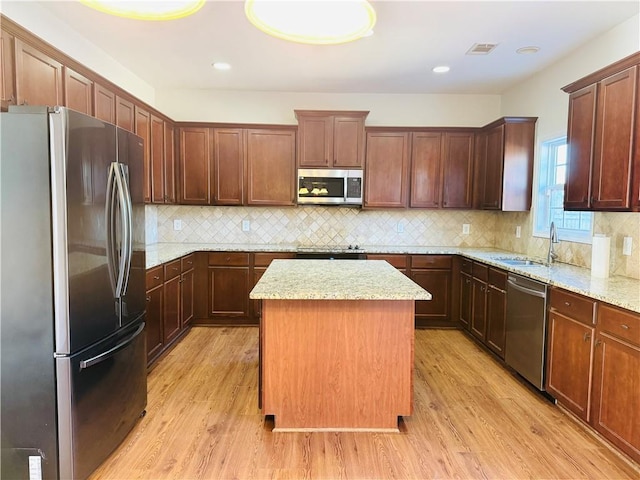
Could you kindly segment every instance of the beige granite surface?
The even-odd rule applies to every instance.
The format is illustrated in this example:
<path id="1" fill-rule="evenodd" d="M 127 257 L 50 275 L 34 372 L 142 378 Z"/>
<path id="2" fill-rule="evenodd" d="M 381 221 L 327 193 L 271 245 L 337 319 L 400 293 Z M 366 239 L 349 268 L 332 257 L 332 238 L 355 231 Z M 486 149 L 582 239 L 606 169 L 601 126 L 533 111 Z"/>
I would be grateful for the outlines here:
<path id="1" fill-rule="evenodd" d="M 505 258 L 530 258 L 521 254 L 490 248 L 471 248 L 420 246 L 366 246 L 366 253 L 431 254 L 457 254 L 476 260 L 556 286 L 639 313 L 640 313 L 640 280 L 619 276 L 613 276 L 607 279 L 592 278 L 589 269 L 561 263 L 556 263 L 551 266 L 510 266 L 498 259 Z M 261 252 L 295 252 L 298 246 L 294 244 L 224 244 L 202 243 L 160 243 L 147 246 L 146 263 L 147 269 L 196 251 L 238 251 Z"/>
<path id="2" fill-rule="evenodd" d="M 274 260 L 250 293 L 251 299 L 314 300 L 431 300 L 431 294 L 383 260 L 340 261 L 330 260 L 279 260 Z"/>

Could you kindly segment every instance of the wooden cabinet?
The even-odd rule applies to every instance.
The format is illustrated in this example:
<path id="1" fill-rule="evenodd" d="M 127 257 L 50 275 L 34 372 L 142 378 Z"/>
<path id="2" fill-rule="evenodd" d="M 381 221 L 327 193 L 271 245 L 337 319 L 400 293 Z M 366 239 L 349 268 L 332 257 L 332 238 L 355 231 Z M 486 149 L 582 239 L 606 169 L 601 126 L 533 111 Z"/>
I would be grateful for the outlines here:
<path id="1" fill-rule="evenodd" d="M 214 179 L 213 184 L 214 192 L 213 196 L 215 205 L 243 205 L 245 201 L 244 187 L 246 154 L 246 130 L 239 128 L 230 129 L 214 128 L 213 133 L 213 165 Z"/>
<path id="2" fill-rule="evenodd" d="M 584 420 L 590 421 L 591 387 L 591 373 L 594 350 L 595 301 L 557 288 L 552 288 L 550 294 L 549 326 L 548 341 L 546 390 L 568 409 Z"/>
<path id="3" fill-rule="evenodd" d="M 261 252 L 253 254 L 252 287 L 256 285 L 268 267 L 274 259 L 291 259 L 295 258 L 295 254 L 286 252 L 271 253 L 269 252 Z M 262 300 L 251 300 L 251 314 L 253 321 L 251 322 L 259 325 L 262 313 Z"/>
<path id="4" fill-rule="evenodd" d="M 0 30 L 0 106 L 2 111 L 6 111 L 9 105 L 16 105 L 15 84 L 15 56 L 14 45 L 15 39 L 13 35 L 4 30 Z"/>
<path id="5" fill-rule="evenodd" d="M 144 145 L 143 167 L 144 173 L 144 199 L 145 203 L 150 203 L 151 199 L 151 152 L 152 148 L 151 141 L 151 117 L 149 112 L 141 108 L 136 105 L 134 109 L 135 119 L 135 133 L 143 139 Z"/>
<path id="6" fill-rule="evenodd" d="M 381 131 L 368 131 L 366 137 L 367 147 L 366 151 L 364 197 L 363 207 L 368 208 L 406 208 L 408 199 L 410 136 L 409 132 Z"/>
<path id="7" fill-rule="evenodd" d="M 443 138 L 442 196 L 442 208 L 472 208 L 474 152 L 475 134 L 471 132 L 444 132 Z"/>
<path id="8" fill-rule="evenodd" d="M 460 267 L 459 286 L 460 290 L 459 297 L 460 302 L 459 311 L 459 320 L 462 327 L 466 330 L 470 330 L 471 326 L 472 306 L 472 287 L 473 283 L 472 270 L 472 261 L 463 257 L 460 261 Z"/>
<path id="9" fill-rule="evenodd" d="M 364 123 L 369 111 L 310 111 L 296 110 L 295 113 L 298 120 L 298 166 L 302 168 L 362 168 L 364 163 L 365 143 L 365 134 Z"/>
<path id="10" fill-rule="evenodd" d="M 506 304 L 507 298 L 506 293 L 507 273 L 500 269 L 489 267 L 487 288 L 486 305 L 486 345 L 497 354 L 500 358 L 504 358 L 506 334 Z"/>
<path id="11" fill-rule="evenodd" d="M 640 387 L 640 315 L 601 303 L 598 309 L 598 322 L 596 335 L 593 383 L 592 421 L 596 430 L 636 461 L 640 461 Z"/>
<path id="12" fill-rule="evenodd" d="M 191 323 L 194 317 L 195 301 L 194 297 L 195 289 L 195 254 L 190 254 L 181 258 L 180 291 L 180 321 L 181 329 L 187 328 Z"/>
<path id="13" fill-rule="evenodd" d="M 208 258 L 208 315 L 216 324 L 250 324 L 249 299 L 250 282 L 249 271 L 249 253 L 224 252 L 226 253 L 209 253 Z"/>
<path id="14" fill-rule="evenodd" d="M 636 146 L 640 140 L 640 129 L 637 125 L 640 112 L 638 108 L 640 53 L 636 53 L 562 88 L 569 94 L 568 135 L 568 155 L 567 178 L 565 186 L 565 210 L 632 210 L 640 205 L 640 149 Z"/>
<path id="15" fill-rule="evenodd" d="M 407 255 L 403 254 L 367 254 L 367 260 L 384 260 L 404 274 L 409 276 L 409 259 Z"/>
<path id="16" fill-rule="evenodd" d="M 93 82 L 84 76 L 65 66 L 63 67 L 64 75 L 64 105 L 69 108 L 88 115 L 93 115 Z"/>
<path id="17" fill-rule="evenodd" d="M 164 157 L 164 203 L 169 204 L 176 203 L 177 196 L 176 193 L 176 184 L 175 135 L 175 127 L 170 121 L 164 121 L 164 138 L 165 142 Z"/>
<path id="18" fill-rule="evenodd" d="M 170 343 L 181 331 L 180 290 L 180 285 L 181 261 L 178 259 L 164 264 L 164 298 L 163 321 L 163 342 L 165 345 Z"/>
<path id="19" fill-rule="evenodd" d="M 134 103 L 117 95 L 116 95 L 115 115 L 116 125 L 131 132 L 136 132 L 135 125 L 135 118 Z"/>
<path id="20" fill-rule="evenodd" d="M 415 327 L 453 327 L 457 323 L 450 316 L 451 305 L 452 257 L 448 255 L 411 255 L 410 278 L 416 283 L 432 294 L 432 301 L 415 301 Z"/>
<path id="21" fill-rule="evenodd" d="M 96 118 L 114 124 L 116 123 L 116 115 L 115 111 L 116 99 L 116 95 L 105 87 L 98 83 L 94 83 L 93 98 L 93 111 Z"/>
<path id="22" fill-rule="evenodd" d="M 165 203 L 166 196 L 165 191 L 165 148 L 166 144 L 165 137 L 165 123 L 163 119 L 151 114 L 149 132 L 150 137 L 149 146 L 149 164 L 145 176 L 147 183 L 148 192 L 144 193 L 149 195 L 150 202 L 155 203 Z"/>
<path id="23" fill-rule="evenodd" d="M 477 163 L 476 174 L 480 176 L 478 182 L 479 188 L 480 208 L 507 211 L 529 211 L 531 206 L 535 129 L 536 117 L 504 117 L 484 127 L 479 134 L 483 138 L 478 143 L 480 150 L 476 153 Z"/>
<path id="24" fill-rule="evenodd" d="M 247 204 L 259 206 L 286 206 L 295 205 L 296 199 L 296 131 L 289 129 L 247 129 Z"/>
<path id="25" fill-rule="evenodd" d="M 63 104 L 63 79 L 62 64 L 17 38 L 15 38 L 15 56 L 16 96 L 18 105 L 41 105 L 54 106 Z"/>
<path id="26" fill-rule="evenodd" d="M 441 189 L 442 147 L 442 134 L 438 132 L 413 132 L 411 139 L 410 191 L 409 206 L 415 208 L 438 208 L 441 203 Z"/>
<path id="27" fill-rule="evenodd" d="M 163 345 L 163 316 L 164 306 L 163 302 L 164 296 L 163 292 L 164 274 L 164 270 L 162 264 L 146 271 L 146 299 L 147 303 L 146 312 L 146 326 L 147 364 L 149 365 L 158 355 L 162 349 Z"/>
<path id="28" fill-rule="evenodd" d="M 178 182 L 178 204 L 207 205 L 211 203 L 210 188 L 211 169 L 210 152 L 211 135 L 209 128 L 193 127 L 181 127 L 179 131 Z"/>

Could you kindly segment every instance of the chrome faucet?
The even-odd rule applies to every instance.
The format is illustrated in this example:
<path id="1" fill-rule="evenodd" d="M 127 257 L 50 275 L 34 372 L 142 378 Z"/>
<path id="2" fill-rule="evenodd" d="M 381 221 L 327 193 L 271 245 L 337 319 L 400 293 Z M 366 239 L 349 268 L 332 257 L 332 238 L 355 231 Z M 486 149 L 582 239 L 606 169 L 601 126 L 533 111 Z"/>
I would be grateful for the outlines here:
<path id="1" fill-rule="evenodd" d="M 550 225 L 549 242 L 549 247 L 547 259 L 547 263 L 550 264 L 554 262 L 558 258 L 558 254 L 555 253 L 553 245 L 559 243 L 556 228 L 553 220 Z"/>

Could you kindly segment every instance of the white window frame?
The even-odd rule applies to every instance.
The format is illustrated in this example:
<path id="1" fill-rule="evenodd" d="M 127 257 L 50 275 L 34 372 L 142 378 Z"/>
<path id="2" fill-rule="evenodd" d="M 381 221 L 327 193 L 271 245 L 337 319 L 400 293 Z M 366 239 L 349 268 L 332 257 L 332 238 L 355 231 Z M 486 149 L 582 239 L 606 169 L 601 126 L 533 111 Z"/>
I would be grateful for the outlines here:
<path id="1" fill-rule="evenodd" d="M 536 187 L 536 196 L 533 223 L 533 237 L 549 238 L 549 234 L 551 218 L 551 194 L 561 192 L 564 196 L 564 183 L 556 182 L 556 166 L 558 148 L 566 144 L 566 137 L 556 137 L 540 143 L 540 157 Z M 593 212 L 566 212 L 571 215 L 579 215 L 581 221 L 590 221 L 590 230 L 564 228 L 562 222 L 556 222 L 556 228 L 559 240 L 588 244 L 592 243 L 594 220 Z M 560 210 L 556 208 L 556 216 Z M 560 211 L 564 214 L 564 209 Z"/>

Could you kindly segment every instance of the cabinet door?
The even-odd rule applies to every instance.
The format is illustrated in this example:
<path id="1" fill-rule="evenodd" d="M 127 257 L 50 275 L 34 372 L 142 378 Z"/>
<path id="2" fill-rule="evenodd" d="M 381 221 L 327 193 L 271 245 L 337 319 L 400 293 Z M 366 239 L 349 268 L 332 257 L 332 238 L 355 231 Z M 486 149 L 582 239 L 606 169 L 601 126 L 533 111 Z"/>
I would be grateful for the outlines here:
<path id="1" fill-rule="evenodd" d="M 161 350 L 163 346 L 163 286 L 161 285 L 151 290 L 147 291 L 147 296 L 146 325 L 145 329 L 146 333 L 147 355 L 147 364 L 149 364 Z"/>
<path id="2" fill-rule="evenodd" d="M 364 196 L 364 206 L 370 208 L 403 208 L 407 207 L 408 189 L 409 151 L 410 136 L 408 132 L 368 132 L 367 139 Z"/>
<path id="3" fill-rule="evenodd" d="M 56 61 L 34 48 L 19 39 L 15 39 L 15 58 L 16 90 L 17 104 L 22 105 L 43 105 L 54 106 L 63 104 L 63 83 L 62 64 Z"/>
<path id="4" fill-rule="evenodd" d="M 472 277 L 465 273 L 461 273 L 460 278 L 460 322 L 465 330 L 470 330 L 472 307 Z"/>
<path id="5" fill-rule="evenodd" d="M 180 299 L 181 295 L 180 288 L 180 277 L 179 275 L 172 278 L 164 283 L 164 298 L 163 321 L 163 335 L 165 345 L 172 341 L 180 332 L 181 328 L 181 320 Z"/>
<path id="6" fill-rule="evenodd" d="M 176 203 L 176 191 L 175 178 L 176 174 L 175 155 L 175 130 L 174 125 L 169 122 L 164 122 L 165 130 L 164 134 L 165 144 L 164 178 L 164 203 L 171 204 Z"/>
<path id="7" fill-rule="evenodd" d="M 179 149 L 178 200 L 179 204 L 195 204 L 206 205 L 211 203 L 210 188 L 210 130 L 206 128 L 179 128 Z"/>
<path id="8" fill-rule="evenodd" d="M 209 316 L 236 319 L 242 321 L 248 319 L 249 311 L 249 269 L 245 267 L 213 267 L 209 266 Z"/>
<path id="9" fill-rule="evenodd" d="M 451 324 L 450 317 L 451 275 L 451 270 L 411 270 L 411 279 L 416 283 L 432 294 L 432 301 L 415 301 L 415 311 L 416 327 L 446 326 Z"/>
<path id="10" fill-rule="evenodd" d="M 116 115 L 115 111 L 116 101 L 116 95 L 112 92 L 98 83 L 94 83 L 94 88 L 93 109 L 95 117 L 101 120 L 114 124 L 116 124 Z"/>
<path id="11" fill-rule="evenodd" d="M 570 94 L 569 100 L 567 140 L 568 146 L 568 158 L 564 198 L 564 209 L 569 210 L 583 210 L 589 208 L 591 171 L 593 148 L 597 86 L 594 84 Z"/>
<path id="12" fill-rule="evenodd" d="M 552 311 L 549 315 L 549 333 L 547 365 L 547 391 L 566 407 L 585 421 L 589 421 L 591 396 L 590 388 L 591 384 L 591 369 L 593 357 L 593 337 L 594 329 L 570 318 Z"/>
<path id="13" fill-rule="evenodd" d="M 303 168 L 318 167 L 329 167 L 333 165 L 333 118 L 331 115 L 323 116 L 308 116 L 298 115 L 298 132 L 299 136 L 298 159 L 299 166 Z"/>
<path id="14" fill-rule="evenodd" d="M 151 120 L 150 113 L 145 110 L 135 106 L 135 133 L 143 139 L 144 143 L 144 155 L 143 159 L 144 181 L 144 203 L 150 203 L 151 199 L 151 125 Z"/>
<path id="15" fill-rule="evenodd" d="M 165 199 L 165 190 L 164 192 L 165 181 L 164 177 L 165 173 L 165 127 L 164 122 L 161 118 L 151 115 L 150 118 L 150 170 L 148 175 L 150 182 L 150 195 L 152 203 L 164 203 Z"/>
<path id="16" fill-rule="evenodd" d="M 486 306 L 487 284 L 483 281 L 473 277 L 472 282 L 472 290 L 471 313 L 470 330 L 472 334 L 484 342 L 486 337 Z"/>
<path id="17" fill-rule="evenodd" d="M 296 134 L 294 130 L 287 130 L 249 129 L 247 133 L 247 204 L 252 205 L 276 205 L 286 206 L 295 204 L 296 194 L 296 163 L 295 156 Z"/>
<path id="18" fill-rule="evenodd" d="M 214 139 L 213 143 L 214 155 L 214 203 L 220 205 L 242 205 L 244 197 L 244 174 L 245 152 L 245 129 L 214 129 Z"/>
<path id="19" fill-rule="evenodd" d="M 67 67 L 64 67 L 64 103 L 66 107 L 88 115 L 93 115 L 93 82 L 89 79 Z"/>
<path id="20" fill-rule="evenodd" d="M 443 208 L 471 208 L 472 204 L 472 184 L 474 145 L 474 133 L 445 133 L 443 147 L 443 187 L 442 204 Z"/>
<path id="21" fill-rule="evenodd" d="M 591 206 L 596 209 L 626 209 L 630 207 L 630 194 L 633 153 L 636 83 L 638 67 L 633 67 L 599 82 L 596 112 L 596 121 L 595 144 L 593 162 L 592 198 Z"/>
<path id="22" fill-rule="evenodd" d="M 262 311 L 262 300 L 257 299 L 252 301 L 252 315 L 256 323 L 260 322 Z M 257 284 L 260 279 L 266 270 L 266 267 L 254 267 L 253 272 L 253 285 Z"/>
<path id="23" fill-rule="evenodd" d="M 135 125 L 135 119 L 134 104 L 131 102 L 117 95 L 116 96 L 116 116 L 115 114 L 116 121 L 116 125 L 127 130 L 131 132 L 136 132 Z"/>
<path id="24" fill-rule="evenodd" d="M 504 358 L 505 341 L 506 331 L 506 291 L 493 285 L 488 285 L 487 294 L 487 318 L 486 341 L 487 346 L 502 358 Z"/>
<path id="25" fill-rule="evenodd" d="M 16 105 L 14 65 L 15 67 L 14 48 L 14 44 L 15 40 L 14 36 L 3 30 L 0 30 L 0 98 L 2 111 L 6 111 L 9 105 Z"/>
<path id="26" fill-rule="evenodd" d="M 442 137 L 441 132 L 421 132 L 412 134 L 411 143 L 410 196 L 409 207 L 438 208 L 440 204 Z"/>
<path id="27" fill-rule="evenodd" d="M 363 168 L 365 152 L 364 123 L 364 116 L 344 116 L 336 115 L 333 119 L 333 166 L 337 168 L 357 169 Z"/>
<path id="28" fill-rule="evenodd" d="M 486 141 L 486 152 L 484 156 L 484 171 L 483 196 L 481 205 L 483 209 L 495 209 L 499 210 L 501 208 L 502 192 L 504 145 L 505 125 L 500 125 L 493 128 L 487 132 Z"/>
<path id="29" fill-rule="evenodd" d="M 181 310 L 180 321 L 182 330 L 190 324 L 194 317 L 194 293 L 195 271 L 192 269 L 181 274 L 181 290 L 180 294 L 181 302 L 180 301 Z"/>

